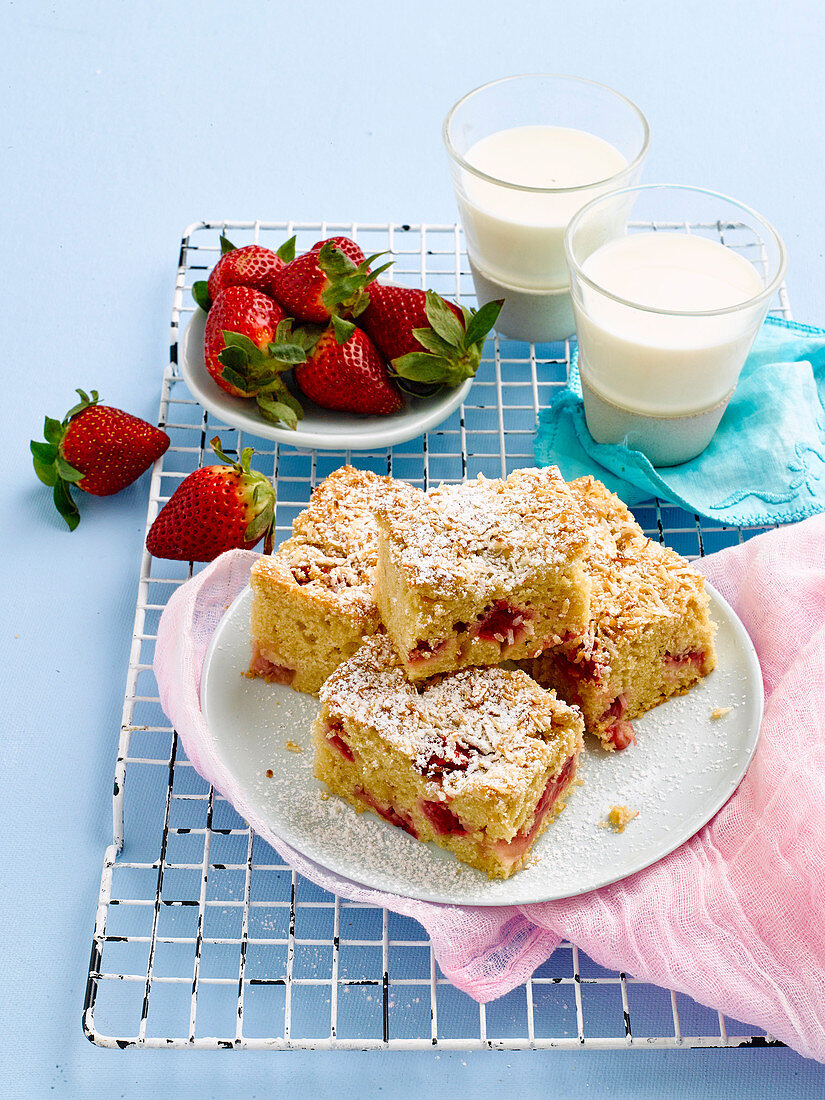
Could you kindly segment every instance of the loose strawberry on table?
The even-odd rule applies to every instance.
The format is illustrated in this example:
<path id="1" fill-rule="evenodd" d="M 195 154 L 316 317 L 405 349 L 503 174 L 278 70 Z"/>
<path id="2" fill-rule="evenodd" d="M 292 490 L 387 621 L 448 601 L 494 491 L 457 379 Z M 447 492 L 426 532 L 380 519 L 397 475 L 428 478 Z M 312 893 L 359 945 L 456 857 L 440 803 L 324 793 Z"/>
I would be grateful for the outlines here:
<path id="1" fill-rule="evenodd" d="M 302 392 L 312 400 L 326 408 L 375 415 L 389 415 L 403 408 L 404 400 L 390 378 L 386 364 L 366 334 L 350 322 L 333 317 L 331 324 L 322 332 L 314 346 L 308 350 L 306 362 L 295 367 L 295 379 Z"/>
<path id="2" fill-rule="evenodd" d="M 192 473 L 180 484 L 156 518 L 147 536 L 146 547 L 153 556 L 166 559 L 190 561 L 211 561 L 226 550 L 237 548 L 251 549 L 264 537 L 264 553 L 271 553 L 276 501 L 275 489 L 268 477 L 250 468 L 253 448 L 244 448 L 239 461 L 232 461 L 222 450 L 220 437 L 211 439 L 211 447 L 223 464 L 203 467 Z"/>
<path id="3" fill-rule="evenodd" d="M 163 431 L 143 420 L 116 408 L 100 405 L 98 392 L 93 390 L 90 396 L 78 388 L 80 400 L 61 421 L 46 416 L 44 426 L 45 442 L 32 441 L 30 445 L 35 470 L 40 480 L 53 489 L 55 506 L 72 531 L 80 521 L 79 511 L 70 491 L 71 484 L 93 495 L 112 495 L 135 481 L 169 447 L 170 439 Z"/>
<path id="4" fill-rule="evenodd" d="M 192 295 L 204 311 L 208 311 L 219 294 L 229 286 L 248 286 L 271 296 L 271 285 L 275 273 L 295 257 L 295 236 L 286 241 L 276 252 L 257 244 L 236 248 L 225 236 L 220 237 L 222 256 L 210 274 L 207 281 L 199 280 L 192 287 Z"/>

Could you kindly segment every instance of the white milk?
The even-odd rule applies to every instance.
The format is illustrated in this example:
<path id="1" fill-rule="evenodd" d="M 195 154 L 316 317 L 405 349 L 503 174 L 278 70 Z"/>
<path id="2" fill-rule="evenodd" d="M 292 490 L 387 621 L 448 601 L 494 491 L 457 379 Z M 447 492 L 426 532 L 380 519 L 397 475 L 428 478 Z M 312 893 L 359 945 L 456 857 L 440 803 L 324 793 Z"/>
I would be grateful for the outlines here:
<path id="1" fill-rule="evenodd" d="M 766 301 L 731 313 L 713 316 L 670 316 L 618 303 L 582 283 L 582 300 L 575 305 L 581 375 L 600 396 L 628 410 L 656 415 L 692 414 L 709 408 L 723 400 L 735 386 L 755 333 L 768 309 Z M 714 240 L 678 232 L 643 232 L 618 238 L 594 251 L 582 265 L 582 272 L 598 286 L 647 310 L 708 311 L 743 304 L 761 293 L 764 285 L 757 271 L 743 256 Z"/>
<path id="2" fill-rule="evenodd" d="M 563 246 L 564 231 L 571 217 L 589 200 L 612 188 L 608 181 L 628 165 L 624 156 L 608 142 L 585 131 L 546 125 L 532 125 L 498 131 L 480 140 L 467 151 L 464 158 L 473 166 L 505 184 L 492 184 L 465 172 L 457 195 L 469 253 L 474 265 L 493 281 L 508 286 L 543 292 L 568 286 L 569 281 Z M 587 188 L 583 191 L 548 193 L 525 192 L 506 187 L 507 183 L 540 188 Z M 591 186 L 606 181 L 603 187 Z"/>

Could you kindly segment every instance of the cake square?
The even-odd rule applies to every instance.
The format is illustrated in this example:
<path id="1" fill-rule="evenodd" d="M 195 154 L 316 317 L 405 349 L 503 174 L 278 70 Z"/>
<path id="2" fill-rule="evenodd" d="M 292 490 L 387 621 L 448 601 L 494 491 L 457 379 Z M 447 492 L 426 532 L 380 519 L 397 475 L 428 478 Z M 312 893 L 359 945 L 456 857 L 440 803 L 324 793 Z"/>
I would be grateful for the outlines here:
<path id="1" fill-rule="evenodd" d="M 521 670 L 496 667 L 464 669 L 417 684 L 410 683 L 387 635 L 375 635 L 334 671 L 320 690 L 322 709 L 311 730 L 315 750 L 314 775 L 359 812 L 370 810 L 422 841 L 433 841 L 492 878 L 507 878 L 524 865 L 533 844 L 563 806 L 582 746 L 583 724 L 580 713 L 541 688 Z"/>
<path id="2" fill-rule="evenodd" d="M 409 485 L 401 486 L 396 496 L 377 510 L 379 535 L 376 598 L 383 622 L 409 678 L 415 680 L 467 666 L 491 665 L 536 654 L 566 637 L 580 635 L 589 621 L 591 584 L 584 562 L 589 541 L 581 509 L 556 468 L 517 470 L 504 480 L 483 478 L 457 484 L 444 484 L 426 493 Z"/>
<path id="3" fill-rule="evenodd" d="M 252 603 L 251 618 L 252 654 L 250 674 L 289 685 L 298 690 L 315 694 L 329 674 L 367 638 L 382 627 L 374 599 L 374 578 L 377 555 L 377 532 L 374 515 L 378 503 L 390 498 L 397 484 L 390 478 L 345 466 L 331 473 L 313 492 L 308 507 L 294 520 L 292 537 L 284 542 L 273 555 L 258 559 L 251 572 Z"/>
<path id="4" fill-rule="evenodd" d="M 555 688 L 563 698 L 581 707 L 587 731 L 598 737 L 606 749 L 624 749 L 636 739 L 630 722 L 673 695 L 682 694 L 715 668 L 714 625 L 709 616 L 709 603 L 703 579 L 678 553 L 646 537 L 622 501 L 589 475 L 570 482 L 593 533 L 589 567 L 593 584 L 591 621 L 581 638 L 570 639 L 521 664 L 541 685 Z"/>

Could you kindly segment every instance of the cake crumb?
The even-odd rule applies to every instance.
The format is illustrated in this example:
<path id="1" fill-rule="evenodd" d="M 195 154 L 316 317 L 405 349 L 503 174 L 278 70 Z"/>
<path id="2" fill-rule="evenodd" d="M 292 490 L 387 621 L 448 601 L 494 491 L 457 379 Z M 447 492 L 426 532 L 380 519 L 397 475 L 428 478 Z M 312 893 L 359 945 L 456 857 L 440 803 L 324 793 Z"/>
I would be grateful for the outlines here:
<path id="1" fill-rule="evenodd" d="M 611 807 L 605 819 L 598 824 L 602 828 L 610 828 L 619 833 L 623 832 L 628 823 L 638 816 L 639 811 L 631 809 L 624 805 L 615 805 Z"/>
<path id="2" fill-rule="evenodd" d="M 273 770 L 271 769 L 267 769 L 265 773 L 266 777 L 269 778 L 273 778 L 274 774 Z"/>
<path id="3" fill-rule="evenodd" d="M 718 720 L 728 715 L 733 709 L 732 705 L 725 707 L 717 707 L 712 711 L 710 716 L 712 720 Z"/>
<path id="4" fill-rule="evenodd" d="M 285 744 L 286 749 L 291 752 L 295 753 L 299 753 L 303 752 L 302 747 L 298 744 L 291 740 L 287 740 Z"/>
<path id="5" fill-rule="evenodd" d="M 318 791 L 318 795 L 320 800 L 325 802 L 329 800 L 331 796 L 328 790 L 323 789 Z"/>

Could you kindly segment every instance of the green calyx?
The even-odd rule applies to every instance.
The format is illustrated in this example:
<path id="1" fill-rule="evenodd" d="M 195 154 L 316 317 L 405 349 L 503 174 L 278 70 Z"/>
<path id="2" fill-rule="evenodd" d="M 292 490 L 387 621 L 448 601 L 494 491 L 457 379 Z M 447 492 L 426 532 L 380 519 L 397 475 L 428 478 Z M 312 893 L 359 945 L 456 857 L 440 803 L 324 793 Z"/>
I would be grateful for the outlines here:
<path id="1" fill-rule="evenodd" d="M 486 337 L 495 324 L 503 304 L 503 300 L 491 301 L 477 310 L 462 308 L 460 320 L 443 299 L 432 291 L 427 291 L 425 311 L 431 327 L 414 329 L 413 334 L 424 350 L 420 352 L 411 352 L 392 361 L 390 370 L 400 387 L 410 393 L 421 396 L 431 396 L 443 387 L 454 388 L 476 375 Z"/>
<path id="2" fill-rule="evenodd" d="M 299 419 L 303 418 L 303 410 L 299 402 L 289 390 L 282 377 L 283 373 L 306 360 L 307 352 L 317 342 L 318 334 L 307 326 L 293 329 L 292 319 L 285 319 L 278 324 L 274 340 L 261 349 L 246 335 L 223 331 L 225 346 L 217 357 L 223 368 L 221 375 L 225 381 L 256 400 L 259 409 L 266 420 L 294 430 Z"/>
<path id="3" fill-rule="evenodd" d="M 377 277 L 391 266 L 393 261 L 389 261 L 373 271 L 369 270 L 371 263 L 386 253 L 376 253 L 366 258 L 360 265 L 356 264 L 331 242 L 327 242 L 320 250 L 317 257 L 318 265 L 326 276 L 329 284 L 322 294 L 322 300 L 332 316 L 346 313 L 353 317 L 359 316 L 366 308 L 369 303 L 369 296 L 366 289 Z"/>
<path id="4" fill-rule="evenodd" d="M 252 515 L 244 533 L 244 538 L 247 543 L 255 543 L 264 537 L 264 553 L 270 554 L 272 550 L 276 499 L 276 492 L 269 478 L 257 471 L 251 468 L 251 460 L 254 450 L 250 447 L 244 448 L 238 460 L 233 459 L 226 455 L 222 447 L 220 437 L 216 436 L 210 442 L 213 451 L 222 462 L 231 466 L 243 481 L 246 507 Z"/>
<path id="5" fill-rule="evenodd" d="M 99 400 L 98 391 L 92 390 L 91 396 L 78 388 L 80 401 L 70 409 L 62 421 L 46 416 L 44 422 L 45 442 L 31 440 L 30 445 L 34 468 L 38 477 L 44 484 L 53 489 L 54 505 L 72 531 L 80 523 L 80 514 L 69 487 L 82 481 L 84 473 L 70 465 L 63 456 L 61 446 L 71 420 L 87 409 L 97 404 Z"/>

